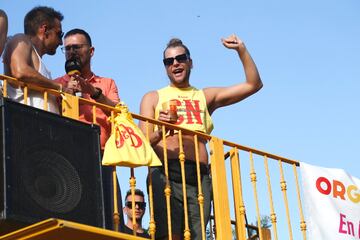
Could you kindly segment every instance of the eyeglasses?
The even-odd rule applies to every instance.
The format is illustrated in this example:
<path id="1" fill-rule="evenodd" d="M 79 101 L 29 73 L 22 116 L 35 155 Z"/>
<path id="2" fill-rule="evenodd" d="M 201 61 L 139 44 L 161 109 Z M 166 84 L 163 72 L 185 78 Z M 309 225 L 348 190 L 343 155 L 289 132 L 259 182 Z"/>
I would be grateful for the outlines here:
<path id="1" fill-rule="evenodd" d="M 135 207 L 137 204 L 139 208 L 140 209 L 144 210 L 146 206 L 146 203 L 144 202 L 140 202 L 136 201 L 135 203 Z M 132 202 L 129 201 L 125 203 L 126 207 L 129 207 L 127 208 L 132 209 Z"/>
<path id="2" fill-rule="evenodd" d="M 165 66 L 169 66 L 173 64 L 175 59 L 176 59 L 176 61 L 180 63 L 184 63 L 188 60 L 190 59 L 190 55 L 189 57 L 185 52 L 184 54 L 178 55 L 174 57 L 169 58 L 165 58 L 164 57 L 163 62 Z"/>
<path id="3" fill-rule="evenodd" d="M 76 51 L 80 50 L 82 48 L 87 45 L 89 44 L 72 44 L 74 45 L 69 45 L 62 47 L 61 48 L 61 49 L 63 53 L 70 52 L 71 50 Z"/>

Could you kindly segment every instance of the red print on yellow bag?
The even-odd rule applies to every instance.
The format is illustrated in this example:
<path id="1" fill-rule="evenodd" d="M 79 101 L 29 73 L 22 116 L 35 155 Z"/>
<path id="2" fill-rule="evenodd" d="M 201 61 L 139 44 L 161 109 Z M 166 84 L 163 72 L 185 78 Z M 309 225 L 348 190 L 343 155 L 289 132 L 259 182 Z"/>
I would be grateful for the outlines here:
<path id="1" fill-rule="evenodd" d="M 117 105 L 116 107 L 121 111 L 114 119 L 114 130 L 110 137 L 106 143 L 102 163 L 104 165 L 133 167 L 146 166 L 162 166 L 161 162 L 142 132 L 134 122 L 130 113 L 125 105 Z"/>

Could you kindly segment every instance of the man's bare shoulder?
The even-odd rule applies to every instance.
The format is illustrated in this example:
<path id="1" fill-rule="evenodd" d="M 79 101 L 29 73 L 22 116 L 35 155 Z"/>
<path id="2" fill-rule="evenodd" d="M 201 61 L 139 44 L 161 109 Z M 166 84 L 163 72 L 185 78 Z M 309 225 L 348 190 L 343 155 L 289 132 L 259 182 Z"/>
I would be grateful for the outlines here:
<path id="1" fill-rule="evenodd" d="M 143 99 L 152 99 L 156 98 L 157 100 L 158 96 L 158 92 L 155 90 L 151 90 L 153 91 L 150 91 L 145 94 L 144 93 Z"/>
<path id="2" fill-rule="evenodd" d="M 142 98 L 141 105 L 151 106 L 155 106 L 157 104 L 158 100 L 158 92 L 155 90 L 151 91 L 150 91 L 145 94 Z"/>
<path id="3" fill-rule="evenodd" d="M 32 45 L 32 44 L 28 36 L 20 33 L 13 36 L 9 37 L 7 42 L 5 52 L 7 52 L 7 54 L 12 54 L 12 52 L 16 49 L 23 51 L 26 49 L 30 49 Z"/>
<path id="4" fill-rule="evenodd" d="M 7 44 L 7 45 L 11 45 L 10 46 L 15 44 L 24 43 L 28 45 L 32 45 L 31 44 L 30 38 L 26 35 L 21 33 L 19 33 L 13 36 L 9 37 Z"/>
<path id="5" fill-rule="evenodd" d="M 158 95 L 158 92 L 155 90 L 151 90 L 153 91 L 150 91 L 145 94 L 144 93 L 144 97 L 154 97 Z"/>

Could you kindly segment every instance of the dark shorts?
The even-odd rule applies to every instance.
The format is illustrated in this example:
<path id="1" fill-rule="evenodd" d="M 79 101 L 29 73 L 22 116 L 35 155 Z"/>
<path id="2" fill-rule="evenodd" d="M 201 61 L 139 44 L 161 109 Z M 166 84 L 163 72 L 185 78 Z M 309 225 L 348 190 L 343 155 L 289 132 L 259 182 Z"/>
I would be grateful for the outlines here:
<path id="1" fill-rule="evenodd" d="M 184 210 L 182 186 L 179 160 L 175 159 L 176 160 L 169 160 L 169 178 L 171 190 L 170 204 L 171 206 L 171 221 L 172 233 L 176 235 L 183 236 L 184 234 Z M 156 227 L 156 238 L 163 238 L 168 236 L 167 211 L 164 192 L 166 180 L 162 166 L 150 169 L 152 179 L 153 189 L 154 215 Z M 188 164 L 185 165 L 186 181 L 186 189 L 188 208 L 189 225 L 191 232 L 191 239 L 201 239 L 200 207 L 198 203 L 198 195 L 196 167 L 195 162 L 188 160 Z M 205 227 L 209 220 L 211 207 L 212 192 L 211 179 L 209 175 L 208 167 L 206 165 L 202 165 L 201 169 L 201 179 L 204 202 L 204 217 Z"/>

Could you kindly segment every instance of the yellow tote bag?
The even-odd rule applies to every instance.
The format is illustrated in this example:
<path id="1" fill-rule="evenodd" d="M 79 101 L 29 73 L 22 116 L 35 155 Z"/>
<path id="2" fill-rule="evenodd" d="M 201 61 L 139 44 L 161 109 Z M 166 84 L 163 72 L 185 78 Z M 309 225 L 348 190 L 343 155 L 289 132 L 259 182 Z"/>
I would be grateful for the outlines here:
<path id="1" fill-rule="evenodd" d="M 134 122 L 131 115 L 126 106 L 122 104 L 119 104 L 115 107 L 122 111 L 114 118 L 114 130 L 110 137 L 106 142 L 102 164 L 105 165 L 133 167 L 146 166 L 161 166 L 162 164 L 160 160 L 155 153 L 149 142 L 146 139 L 142 132 Z"/>

